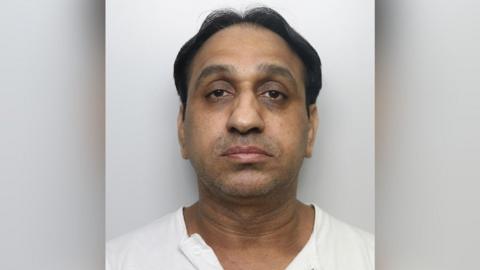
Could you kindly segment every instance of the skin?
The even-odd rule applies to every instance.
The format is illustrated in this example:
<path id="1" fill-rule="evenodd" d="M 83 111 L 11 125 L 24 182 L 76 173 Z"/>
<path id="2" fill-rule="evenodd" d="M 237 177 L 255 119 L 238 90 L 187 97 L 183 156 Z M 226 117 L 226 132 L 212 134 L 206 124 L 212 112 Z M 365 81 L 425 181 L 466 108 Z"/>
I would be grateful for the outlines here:
<path id="1" fill-rule="evenodd" d="M 316 105 L 305 106 L 305 94 L 303 78 L 304 67 L 301 61 L 282 38 L 267 29 L 250 25 L 234 25 L 218 32 L 206 41 L 192 61 L 189 78 L 188 98 L 186 108 L 181 108 L 178 117 L 178 134 L 183 158 L 190 160 L 196 172 L 199 192 L 199 201 L 183 210 L 188 234 L 198 233 L 214 251 L 225 270 L 241 269 L 285 269 L 307 242 L 313 229 L 314 210 L 296 199 L 298 176 L 304 157 L 311 157 L 318 121 Z M 231 150 L 241 148 L 241 154 Z M 249 147 L 255 147 L 253 153 Z"/>

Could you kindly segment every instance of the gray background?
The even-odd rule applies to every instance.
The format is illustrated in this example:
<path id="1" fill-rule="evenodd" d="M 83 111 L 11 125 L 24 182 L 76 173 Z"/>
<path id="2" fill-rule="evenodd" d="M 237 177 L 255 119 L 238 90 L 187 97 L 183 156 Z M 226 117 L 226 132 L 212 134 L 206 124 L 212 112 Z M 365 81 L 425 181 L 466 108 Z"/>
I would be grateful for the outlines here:
<path id="1" fill-rule="evenodd" d="M 3 1 L 0 10 L 0 216 L 0 270 L 26 270 L 30 269 L 53 270 L 72 270 L 99 269 L 104 263 L 104 175 L 105 171 L 104 140 L 105 99 L 104 84 L 104 6 L 98 1 L 49 0 L 45 1 Z"/>
<path id="2" fill-rule="evenodd" d="M 376 243 L 377 269 L 399 270 L 462 269 L 480 269 L 479 253 L 480 233 L 480 52 L 480 1 L 418 1 L 412 0 L 400 1 L 390 0 L 377 2 L 376 64 Z"/>
<path id="3" fill-rule="evenodd" d="M 178 50 L 198 29 L 205 16 L 212 10 L 219 7 L 234 7 L 242 9 L 253 2 L 245 1 L 117 1 L 108 1 L 106 24 L 106 65 L 107 94 L 106 139 L 106 238 L 110 239 L 146 224 L 163 215 L 197 200 L 195 175 L 188 161 L 181 160 L 176 134 L 176 119 L 179 103 L 173 81 L 173 63 Z M 370 0 L 332 0 L 328 1 L 307 1 L 301 4 L 290 1 L 263 1 L 263 3 L 276 9 L 316 48 L 322 60 L 325 84 L 318 100 L 320 123 L 313 159 L 306 160 L 300 179 L 299 198 L 306 202 L 314 202 L 335 216 L 370 232 L 374 232 L 374 2 Z"/>

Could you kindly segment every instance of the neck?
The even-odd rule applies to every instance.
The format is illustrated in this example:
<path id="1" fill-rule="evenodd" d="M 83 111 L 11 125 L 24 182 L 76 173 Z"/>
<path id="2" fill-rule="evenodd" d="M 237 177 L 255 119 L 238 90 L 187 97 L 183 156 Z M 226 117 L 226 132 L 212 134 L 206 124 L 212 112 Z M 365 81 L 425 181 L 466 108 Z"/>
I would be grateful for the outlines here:
<path id="1" fill-rule="evenodd" d="M 310 236 L 313 226 L 313 209 L 296 200 L 296 188 L 289 191 L 276 193 L 283 196 L 266 196 L 251 198 L 227 198 L 209 195 L 204 189 L 200 188 L 200 198 L 198 202 L 186 209 L 185 214 L 188 234 L 199 233 L 209 245 L 227 249 L 256 247 L 277 248 L 293 247 L 298 245 L 302 246 Z"/>

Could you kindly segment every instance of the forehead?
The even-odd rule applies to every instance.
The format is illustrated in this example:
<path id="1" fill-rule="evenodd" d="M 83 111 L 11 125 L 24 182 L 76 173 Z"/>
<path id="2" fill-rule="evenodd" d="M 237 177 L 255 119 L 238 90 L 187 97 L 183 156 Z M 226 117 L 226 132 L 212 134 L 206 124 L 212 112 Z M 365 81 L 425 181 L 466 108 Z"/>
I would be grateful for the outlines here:
<path id="1" fill-rule="evenodd" d="M 291 50 L 286 42 L 277 34 L 263 27 L 243 24 L 231 26 L 219 31 L 210 37 L 202 46 L 192 61 L 190 78 L 195 78 L 200 70 L 207 66 L 214 65 L 227 65 L 234 66 L 236 70 L 246 73 L 253 73 L 258 66 L 263 64 L 273 64 L 282 66 L 288 69 L 301 81 L 303 70 L 303 64 L 297 55 Z"/>

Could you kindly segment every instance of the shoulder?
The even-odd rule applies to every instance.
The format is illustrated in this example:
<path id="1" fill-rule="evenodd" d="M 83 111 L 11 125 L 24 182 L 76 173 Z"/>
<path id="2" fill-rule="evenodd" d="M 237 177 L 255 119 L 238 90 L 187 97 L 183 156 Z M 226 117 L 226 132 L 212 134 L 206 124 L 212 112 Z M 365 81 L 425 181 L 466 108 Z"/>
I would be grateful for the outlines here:
<path id="1" fill-rule="evenodd" d="M 114 239 L 107 242 L 106 247 L 106 262 L 108 270 L 133 269 L 144 269 L 144 265 L 160 261 L 164 261 L 170 258 L 174 258 L 178 252 L 178 245 L 186 235 L 185 227 L 183 222 L 182 208 L 174 212 L 166 215 L 143 227 Z"/>
<path id="2" fill-rule="evenodd" d="M 316 228 L 317 232 L 316 239 L 317 253 L 325 259 L 326 269 L 352 269 L 373 270 L 375 259 L 375 240 L 372 234 L 351 225 L 336 218 L 326 212 L 315 206 L 316 211 Z"/>

